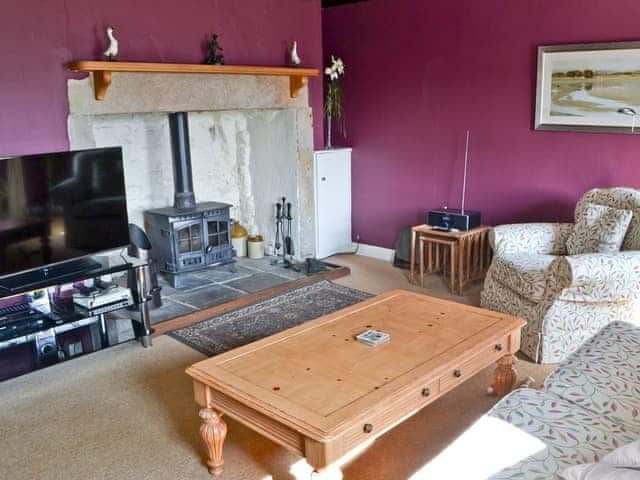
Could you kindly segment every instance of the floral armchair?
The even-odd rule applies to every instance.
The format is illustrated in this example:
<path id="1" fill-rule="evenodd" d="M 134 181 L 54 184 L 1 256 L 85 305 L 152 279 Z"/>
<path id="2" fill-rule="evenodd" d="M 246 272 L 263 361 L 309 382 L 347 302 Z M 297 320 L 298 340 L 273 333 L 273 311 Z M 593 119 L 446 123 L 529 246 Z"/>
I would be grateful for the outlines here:
<path id="1" fill-rule="evenodd" d="M 574 225 L 567 223 L 537 223 L 496 226 L 491 235 L 491 243 L 494 250 L 494 259 L 488 271 L 481 297 L 482 307 L 519 316 L 527 320 L 528 324 L 522 331 L 521 351 L 538 363 L 559 363 L 607 324 L 619 320 L 640 324 L 640 190 L 626 188 L 590 189 L 578 202 L 575 213 L 577 219 L 589 203 L 633 211 L 633 215 L 620 252 L 587 254 L 568 256 L 565 245 Z"/>

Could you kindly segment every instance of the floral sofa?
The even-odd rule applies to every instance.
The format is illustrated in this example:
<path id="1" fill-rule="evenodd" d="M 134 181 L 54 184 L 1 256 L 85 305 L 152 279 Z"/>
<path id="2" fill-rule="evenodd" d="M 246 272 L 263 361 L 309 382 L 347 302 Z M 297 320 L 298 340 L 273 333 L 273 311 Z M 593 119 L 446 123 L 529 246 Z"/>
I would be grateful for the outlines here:
<path id="1" fill-rule="evenodd" d="M 600 461 L 602 457 L 622 445 L 640 439 L 640 328 L 625 322 L 612 322 L 605 327 L 565 361 L 546 379 L 540 390 L 525 388 L 516 390 L 507 396 L 421 471 L 415 479 L 516 480 L 558 480 L 560 472 L 573 465 Z"/>
<path id="2" fill-rule="evenodd" d="M 540 223 L 505 225 L 494 228 L 491 236 L 494 258 L 488 271 L 481 297 L 481 305 L 486 308 L 519 316 L 529 321 L 522 332 L 521 351 L 539 363 L 559 363 L 604 326 L 615 320 L 639 323 L 640 317 L 640 190 L 625 188 L 591 189 L 578 201 L 575 214 L 577 219 L 589 203 L 633 211 L 633 215 L 620 252 L 575 255 L 567 256 L 565 244 L 574 224 L 564 223 Z"/>

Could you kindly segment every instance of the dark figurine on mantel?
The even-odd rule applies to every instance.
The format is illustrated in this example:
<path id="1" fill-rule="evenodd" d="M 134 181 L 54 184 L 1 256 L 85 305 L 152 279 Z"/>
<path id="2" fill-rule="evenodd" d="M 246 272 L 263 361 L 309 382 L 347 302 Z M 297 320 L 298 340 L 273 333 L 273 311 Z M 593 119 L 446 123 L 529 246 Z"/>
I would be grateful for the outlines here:
<path id="1" fill-rule="evenodd" d="M 208 53 L 204 64 L 215 65 L 224 65 L 224 56 L 222 53 L 223 49 L 219 46 L 217 34 L 212 34 L 211 38 L 208 43 Z"/>

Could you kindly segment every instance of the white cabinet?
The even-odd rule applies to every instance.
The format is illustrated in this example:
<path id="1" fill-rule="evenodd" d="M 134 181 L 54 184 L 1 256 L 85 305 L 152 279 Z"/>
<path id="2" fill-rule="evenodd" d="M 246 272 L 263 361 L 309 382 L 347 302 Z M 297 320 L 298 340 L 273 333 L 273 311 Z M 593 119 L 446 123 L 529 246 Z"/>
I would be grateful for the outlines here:
<path id="1" fill-rule="evenodd" d="M 316 215 L 315 223 L 316 237 L 316 258 L 324 258 L 336 253 L 352 251 L 351 224 L 351 149 L 343 149 L 322 150 L 314 152 L 315 211 Z"/>

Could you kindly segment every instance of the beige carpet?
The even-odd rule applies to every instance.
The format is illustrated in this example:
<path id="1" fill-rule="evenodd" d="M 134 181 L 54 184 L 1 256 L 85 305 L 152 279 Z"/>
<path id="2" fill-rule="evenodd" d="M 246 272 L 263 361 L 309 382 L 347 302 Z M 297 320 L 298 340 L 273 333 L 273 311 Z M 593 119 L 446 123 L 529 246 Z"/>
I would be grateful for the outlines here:
<path id="1" fill-rule="evenodd" d="M 202 358 L 201 354 L 168 337 L 156 338 L 154 347 L 146 350 L 132 342 L 0 384 L 0 478 L 16 480 L 29 479 L 211 479 L 204 466 L 204 450 L 198 435 L 199 422 L 190 383 L 183 369 Z M 400 480 L 409 478 L 493 405 L 496 400 L 485 393 L 493 369 L 487 369 L 383 436 L 343 467 L 343 479 Z M 228 420 L 229 428 L 225 449 L 226 470 L 221 480 L 309 479 L 312 471 L 306 462 L 232 420 Z M 464 297 L 449 296 L 442 279 L 430 276 L 424 290 L 408 286 L 405 273 L 384 262 L 358 256 L 341 256 L 332 260 L 351 267 L 353 274 L 337 282 L 374 293 L 394 288 L 409 288 L 440 297 L 477 304 L 480 285 L 472 286 Z M 532 375 L 539 383 L 551 369 L 522 361 L 519 365 L 520 376 Z"/>

